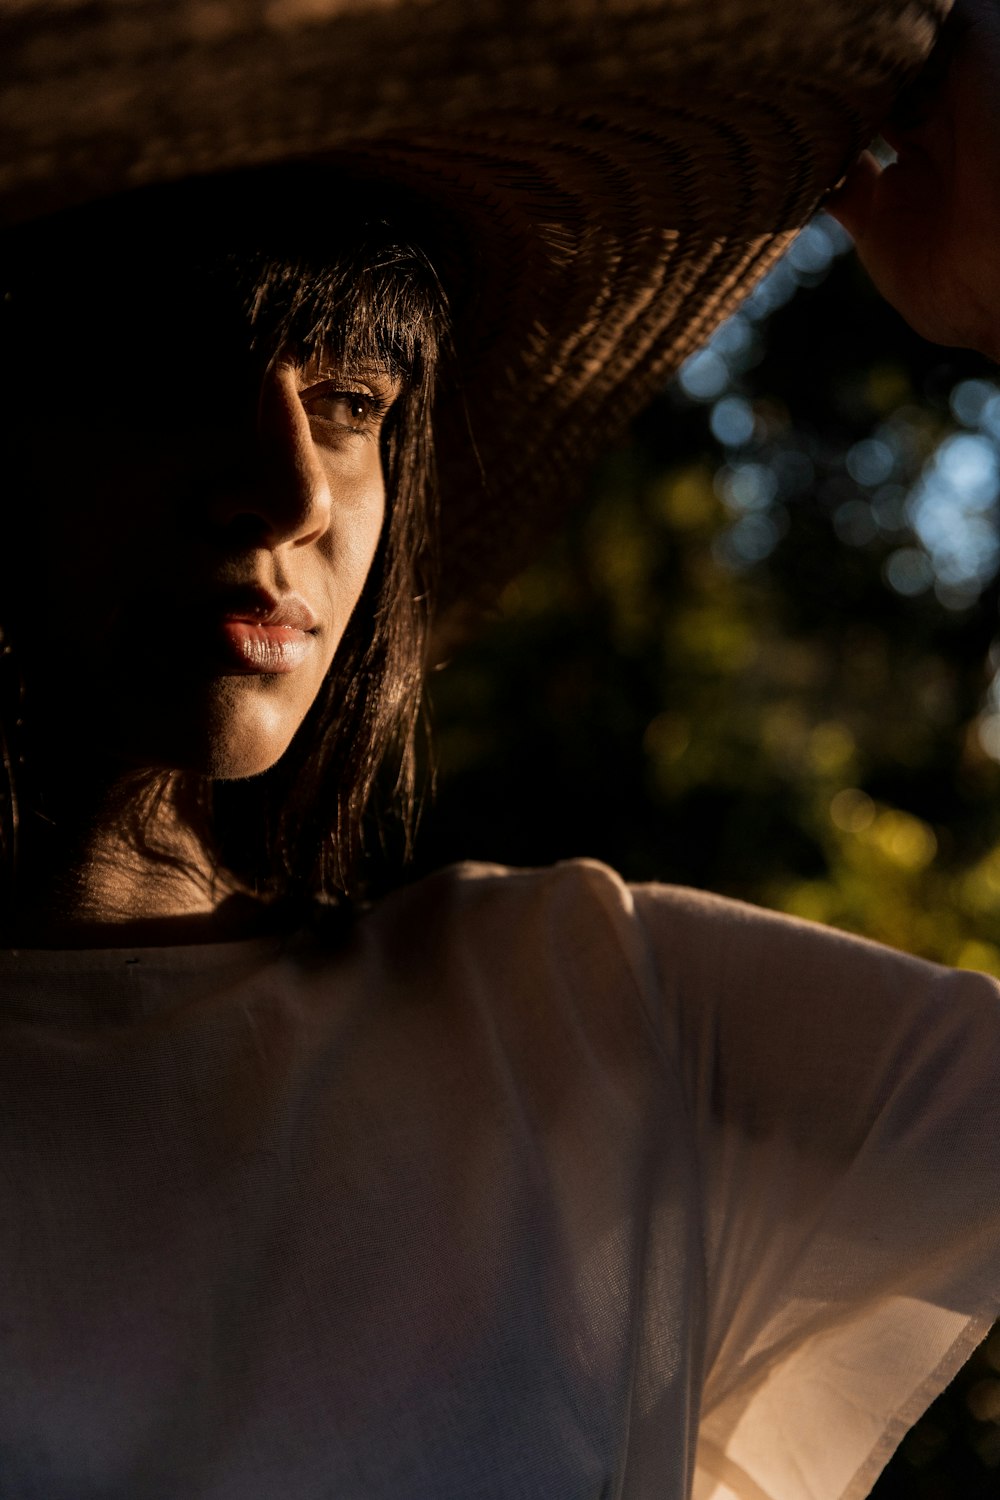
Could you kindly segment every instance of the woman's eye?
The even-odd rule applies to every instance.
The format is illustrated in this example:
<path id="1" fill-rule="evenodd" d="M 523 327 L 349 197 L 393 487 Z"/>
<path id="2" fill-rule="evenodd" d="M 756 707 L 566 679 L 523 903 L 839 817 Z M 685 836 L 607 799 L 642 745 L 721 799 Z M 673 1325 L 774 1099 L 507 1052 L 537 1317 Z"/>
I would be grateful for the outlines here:
<path id="1" fill-rule="evenodd" d="M 355 391 L 318 390 L 302 392 L 300 398 L 308 416 L 350 431 L 363 433 L 376 427 L 378 418 L 382 415 L 383 405 L 372 394 Z"/>

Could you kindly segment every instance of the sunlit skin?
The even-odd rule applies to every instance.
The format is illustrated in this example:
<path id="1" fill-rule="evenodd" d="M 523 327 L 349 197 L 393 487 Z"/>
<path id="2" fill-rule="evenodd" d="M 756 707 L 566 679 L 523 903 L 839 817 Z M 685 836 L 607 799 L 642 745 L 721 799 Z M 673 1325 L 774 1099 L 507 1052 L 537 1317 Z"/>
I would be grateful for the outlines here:
<path id="1" fill-rule="evenodd" d="M 184 759 L 212 776 L 227 778 L 255 775 L 272 766 L 284 752 L 315 699 L 368 575 L 384 521 L 385 493 L 378 438 L 383 412 L 394 394 L 381 379 L 311 378 L 318 373 L 283 367 L 266 382 L 260 406 L 260 480 L 251 494 L 221 494 L 216 500 L 215 519 L 224 527 L 257 528 L 256 538 L 228 560 L 221 574 L 226 582 L 254 580 L 278 596 L 289 592 L 302 598 L 317 620 L 301 664 L 286 673 L 209 677 L 184 734 L 191 748 Z"/>
<path id="2" fill-rule="evenodd" d="M 204 858 L 190 833 L 165 811 L 156 835 L 185 859 L 187 873 L 142 858 L 117 833 L 121 820 L 121 788 L 132 770 L 195 771 L 222 779 L 264 772 L 282 756 L 317 696 L 373 562 L 387 507 L 379 436 L 397 389 L 384 371 L 338 371 L 280 363 L 265 376 L 255 410 L 243 427 L 226 432 L 172 429 L 161 450 L 132 430 L 73 433 L 71 466 L 38 452 L 47 504 L 35 523 L 36 555 L 26 619 L 17 620 L 34 707 L 53 745 L 88 749 L 79 800 L 93 799 L 84 851 L 26 895 L 19 923 L 29 940 L 36 924 L 50 942 L 125 924 L 133 942 L 154 922 L 175 919 L 156 939 L 231 935 L 231 920 L 210 920 L 232 889 L 209 878 Z M 228 637 L 265 636 L 285 669 L 257 670 L 253 646 L 245 668 Z M 262 627 L 255 622 L 268 597 L 294 601 L 294 624 Z M 241 923 L 252 926 L 257 914 L 242 908 Z"/>

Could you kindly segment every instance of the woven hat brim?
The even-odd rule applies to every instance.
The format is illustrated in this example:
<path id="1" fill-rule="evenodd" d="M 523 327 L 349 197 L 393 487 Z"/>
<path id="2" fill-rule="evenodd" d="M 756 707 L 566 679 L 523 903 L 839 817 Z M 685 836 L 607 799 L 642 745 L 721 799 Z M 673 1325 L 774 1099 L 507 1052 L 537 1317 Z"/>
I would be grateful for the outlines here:
<path id="1" fill-rule="evenodd" d="M 947 0 L 601 0 L 361 0 L 108 0 L 100 7 L 9 0 L 0 25 L 0 222 L 13 223 L 74 203 L 194 174 L 325 155 L 405 185 L 435 204 L 454 237 L 441 248 L 442 270 L 456 303 L 457 372 L 441 409 L 442 600 L 480 603 L 522 564 L 571 498 L 589 461 L 750 292 L 869 138 L 897 91 L 923 65 L 949 8 Z"/>

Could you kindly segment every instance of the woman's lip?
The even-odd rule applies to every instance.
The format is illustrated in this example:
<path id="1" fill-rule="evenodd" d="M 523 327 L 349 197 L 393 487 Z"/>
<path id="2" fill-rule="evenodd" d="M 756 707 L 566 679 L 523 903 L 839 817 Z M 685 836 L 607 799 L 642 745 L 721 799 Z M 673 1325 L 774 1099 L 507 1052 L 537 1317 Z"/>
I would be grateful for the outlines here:
<path id="1" fill-rule="evenodd" d="M 224 618 L 264 626 L 288 626 L 306 632 L 316 630 L 318 622 L 312 610 L 301 595 L 293 592 L 275 594 L 257 585 L 234 587 L 223 591 L 217 598 L 217 603 Z"/>
<path id="2" fill-rule="evenodd" d="M 248 675 L 293 672 L 304 662 L 317 643 L 313 631 L 290 624 L 253 621 L 245 619 L 225 618 L 221 623 L 221 643 L 231 671 Z"/>

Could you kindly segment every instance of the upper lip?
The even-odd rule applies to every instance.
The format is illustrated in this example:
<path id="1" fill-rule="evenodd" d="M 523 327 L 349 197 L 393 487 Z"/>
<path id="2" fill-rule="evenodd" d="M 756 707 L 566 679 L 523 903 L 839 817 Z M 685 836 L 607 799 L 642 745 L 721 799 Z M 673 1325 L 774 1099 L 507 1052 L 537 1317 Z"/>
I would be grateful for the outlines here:
<path id="1" fill-rule="evenodd" d="M 217 596 L 226 620 L 247 622 L 264 626 L 284 626 L 307 632 L 315 631 L 318 627 L 316 616 L 302 597 L 294 592 L 274 594 L 261 585 L 236 585 L 226 589 Z"/>

